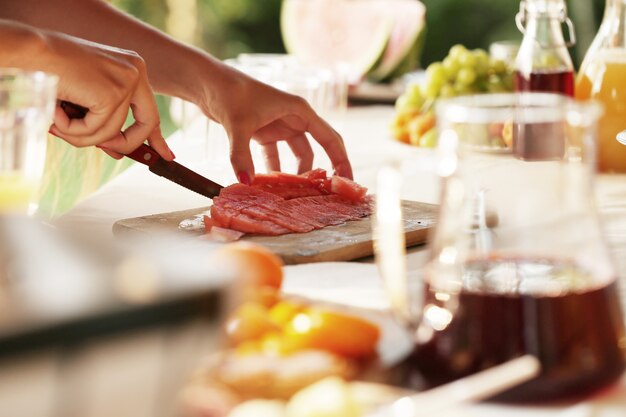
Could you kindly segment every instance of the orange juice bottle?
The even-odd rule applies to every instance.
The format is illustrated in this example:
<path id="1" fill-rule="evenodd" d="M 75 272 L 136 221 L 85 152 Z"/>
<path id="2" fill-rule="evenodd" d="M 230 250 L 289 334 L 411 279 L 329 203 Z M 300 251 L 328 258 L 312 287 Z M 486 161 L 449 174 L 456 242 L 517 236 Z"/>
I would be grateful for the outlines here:
<path id="1" fill-rule="evenodd" d="M 584 59 L 576 81 L 575 96 L 579 99 L 594 99 L 604 104 L 604 114 L 598 124 L 598 169 L 602 172 L 619 172 L 626 173 L 626 147 L 616 140 L 616 135 L 626 128 L 626 0 L 607 0 L 605 14 L 598 33 Z"/>

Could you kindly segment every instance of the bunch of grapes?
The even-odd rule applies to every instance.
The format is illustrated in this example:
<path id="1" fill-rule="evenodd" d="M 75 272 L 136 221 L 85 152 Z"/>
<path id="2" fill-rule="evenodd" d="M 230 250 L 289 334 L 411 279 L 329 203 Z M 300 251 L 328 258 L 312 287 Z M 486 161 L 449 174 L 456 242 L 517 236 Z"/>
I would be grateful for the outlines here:
<path id="1" fill-rule="evenodd" d="M 392 130 L 395 138 L 401 141 L 424 147 L 434 147 L 436 143 L 435 118 L 433 114 L 433 105 L 436 99 L 441 97 L 446 98 L 469 94 L 509 92 L 513 90 L 512 72 L 504 61 L 491 59 L 485 50 L 480 49 L 468 50 L 462 45 L 454 45 L 442 62 L 433 62 L 426 70 L 426 78 L 423 83 L 410 85 L 404 93 L 396 101 L 396 115 L 392 125 Z"/>

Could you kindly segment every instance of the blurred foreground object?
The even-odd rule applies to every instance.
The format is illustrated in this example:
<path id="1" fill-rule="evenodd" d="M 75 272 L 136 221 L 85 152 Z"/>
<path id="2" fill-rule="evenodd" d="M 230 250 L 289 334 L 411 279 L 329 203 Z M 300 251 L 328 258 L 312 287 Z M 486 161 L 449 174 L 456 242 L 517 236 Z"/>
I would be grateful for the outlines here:
<path id="1" fill-rule="evenodd" d="M 419 0 L 284 0 L 281 13 L 281 30 L 286 49 L 306 63 L 332 69 L 344 63 L 349 69 L 349 80 L 351 84 L 356 84 L 366 75 L 373 80 L 379 81 L 392 79 L 414 69 L 418 66 L 422 45 L 421 37 L 424 31 L 426 9 Z"/>
<path id="2" fill-rule="evenodd" d="M 29 72 L 16 69 L 0 69 L 0 213 L 33 213 L 37 207 L 35 200 L 45 162 L 47 133 L 50 126 L 55 105 L 57 77 L 43 72 Z"/>
<path id="3" fill-rule="evenodd" d="M 598 167 L 601 172 L 626 172 L 626 148 L 616 140 L 616 135 L 626 128 L 626 3 L 621 0 L 607 0 L 604 17 L 599 30 L 582 63 L 576 82 L 576 98 L 581 99 L 593 99 L 603 103 L 605 112 L 599 123 L 598 146 Z"/>
<path id="4" fill-rule="evenodd" d="M 184 242 L 167 235 L 138 242 L 125 242 L 115 248 L 65 233 L 27 218 L 4 216 L 0 222 L 0 402 L 3 416 L 107 416 L 114 415 L 153 416 L 157 410 L 166 416 L 174 413 L 176 393 L 201 357 L 216 347 L 220 314 L 229 277 L 208 259 L 213 248 L 205 242 Z"/>

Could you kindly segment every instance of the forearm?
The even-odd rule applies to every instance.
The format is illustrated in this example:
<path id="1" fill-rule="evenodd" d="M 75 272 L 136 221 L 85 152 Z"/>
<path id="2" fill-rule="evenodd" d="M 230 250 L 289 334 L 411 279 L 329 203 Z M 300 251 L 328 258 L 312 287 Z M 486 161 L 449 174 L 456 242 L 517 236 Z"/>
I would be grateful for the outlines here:
<path id="1" fill-rule="evenodd" d="M 13 67 L 28 70 L 49 70 L 48 66 L 43 57 L 42 53 L 45 48 L 45 40 L 40 31 L 30 26 L 0 19 L 0 38 L 3 40 L 0 43 L 0 67 L 9 68 Z"/>
<path id="2" fill-rule="evenodd" d="M 207 94 L 198 84 L 201 73 L 204 82 L 219 84 L 223 75 L 222 64 L 201 50 L 182 44 L 165 34 L 98 0 L 0 0 L 0 18 L 16 20 L 40 28 L 62 32 L 70 35 L 100 43 L 136 51 L 143 57 L 147 64 L 150 81 L 154 89 L 160 93 L 179 97 L 194 102 L 206 99 L 200 95 Z"/>

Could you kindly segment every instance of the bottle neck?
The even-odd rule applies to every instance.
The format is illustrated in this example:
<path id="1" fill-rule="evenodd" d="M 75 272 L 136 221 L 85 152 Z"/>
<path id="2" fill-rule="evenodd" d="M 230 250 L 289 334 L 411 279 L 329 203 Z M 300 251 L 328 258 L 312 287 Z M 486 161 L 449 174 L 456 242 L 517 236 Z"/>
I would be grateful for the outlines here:
<path id="1" fill-rule="evenodd" d="M 566 47 L 566 43 L 562 31 L 560 20 L 556 17 L 545 14 L 539 14 L 535 16 L 529 16 L 524 37 L 524 42 L 528 39 L 538 43 L 540 47 L 545 49 L 552 48 Z"/>
<path id="2" fill-rule="evenodd" d="M 546 13 L 528 14 L 526 24 L 524 31 L 524 37 L 516 59 L 516 69 L 526 75 L 536 71 L 546 71 L 550 72 L 559 71 L 573 71 L 573 66 L 562 31 L 561 19 L 550 14 Z"/>

